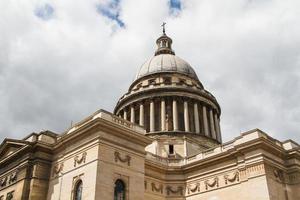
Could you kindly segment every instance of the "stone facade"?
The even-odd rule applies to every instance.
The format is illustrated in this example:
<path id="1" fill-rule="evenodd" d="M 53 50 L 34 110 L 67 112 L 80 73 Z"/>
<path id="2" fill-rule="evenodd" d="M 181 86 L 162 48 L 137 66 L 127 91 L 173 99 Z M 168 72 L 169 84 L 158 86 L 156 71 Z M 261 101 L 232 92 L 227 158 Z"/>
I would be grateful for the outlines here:
<path id="1" fill-rule="evenodd" d="M 234 199 L 253 200 L 300 200 L 300 146 L 295 142 L 290 140 L 282 142 L 272 138 L 258 128 L 244 133 L 230 141 L 222 144 L 220 124 L 221 109 L 215 97 L 203 87 L 196 74 L 189 64 L 175 55 L 171 48 L 172 40 L 164 33 L 156 42 L 158 46 L 155 56 L 143 65 L 127 93 L 121 97 L 117 104 L 113 114 L 103 110 L 98 111 L 70 128 L 63 133 L 58 134 L 48 131 L 33 133 L 21 140 L 5 139 L 0 146 L 0 200 L 110 200 L 114 199 L 123 200 L 230 200 Z M 118 181 L 122 183 L 116 190 Z"/>

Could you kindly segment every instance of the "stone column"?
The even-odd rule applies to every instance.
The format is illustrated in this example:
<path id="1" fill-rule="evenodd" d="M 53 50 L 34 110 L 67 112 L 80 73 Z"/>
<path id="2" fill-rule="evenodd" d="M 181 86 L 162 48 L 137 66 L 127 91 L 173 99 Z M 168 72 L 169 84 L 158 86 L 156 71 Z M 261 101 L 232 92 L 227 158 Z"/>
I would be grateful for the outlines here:
<path id="1" fill-rule="evenodd" d="M 123 117 L 126 121 L 127 119 L 127 112 L 124 107 L 124 113 Z"/>
<path id="2" fill-rule="evenodd" d="M 204 104 L 202 108 L 203 110 L 203 119 L 204 133 L 206 136 L 209 136 L 208 125 L 207 114 L 207 110 L 205 105 Z"/>
<path id="3" fill-rule="evenodd" d="M 174 131 L 178 131 L 178 115 L 177 102 L 174 98 L 173 100 L 173 110 L 172 108 L 173 112 L 173 129 Z"/>
<path id="4" fill-rule="evenodd" d="M 216 112 L 214 116 L 215 118 L 215 123 L 217 138 L 217 139 L 220 143 L 222 140 L 221 141 L 221 136 L 220 123 Z"/>
<path id="5" fill-rule="evenodd" d="M 210 121 L 210 125 L 212 138 L 216 139 L 215 124 L 214 125 L 213 111 L 211 108 L 209 111 Z"/>
<path id="6" fill-rule="evenodd" d="M 199 118 L 198 105 L 195 101 L 194 106 L 194 115 L 195 127 L 195 131 L 196 133 L 200 133 L 200 129 Z"/>
<path id="7" fill-rule="evenodd" d="M 134 107 L 133 104 L 130 108 L 130 121 L 131 123 L 135 123 L 135 114 Z"/>
<path id="8" fill-rule="evenodd" d="M 155 130 L 155 121 L 154 116 L 155 118 L 154 109 L 154 104 L 153 100 L 151 100 L 150 105 L 150 132 L 156 131 Z"/>
<path id="9" fill-rule="evenodd" d="M 143 103 L 140 104 L 139 113 L 139 124 L 140 126 L 144 126 L 144 107 Z"/>
<path id="10" fill-rule="evenodd" d="M 189 122 L 189 114 L 188 107 L 188 103 L 185 99 L 184 101 L 184 118 L 185 132 L 189 132 L 190 131 Z"/>
<path id="11" fill-rule="evenodd" d="M 166 109 L 165 100 L 163 99 L 161 99 L 161 131 L 165 131 L 166 129 Z"/>

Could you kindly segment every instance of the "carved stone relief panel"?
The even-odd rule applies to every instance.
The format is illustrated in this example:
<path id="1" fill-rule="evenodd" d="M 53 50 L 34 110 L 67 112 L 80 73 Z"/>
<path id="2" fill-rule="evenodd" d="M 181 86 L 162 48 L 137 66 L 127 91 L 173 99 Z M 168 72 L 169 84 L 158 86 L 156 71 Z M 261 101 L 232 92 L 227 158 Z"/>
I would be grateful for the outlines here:
<path id="1" fill-rule="evenodd" d="M 200 182 L 199 182 L 195 184 L 190 184 L 187 186 L 187 190 L 188 194 L 199 193 L 200 191 Z"/>
<path id="2" fill-rule="evenodd" d="M 119 161 L 123 163 L 127 163 L 128 166 L 130 166 L 131 162 L 130 164 L 131 160 L 131 157 L 128 155 L 124 156 L 126 157 L 121 157 L 120 153 L 116 151 L 114 154 L 115 158 L 115 162 L 118 162 Z"/>
<path id="3" fill-rule="evenodd" d="M 292 173 L 288 175 L 288 180 L 290 184 L 299 184 L 300 182 L 300 173 L 298 172 L 294 173 Z"/>
<path id="4" fill-rule="evenodd" d="M 18 171 L 17 170 L 13 172 L 12 172 L 9 174 L 5 176 L 0 179 L 0 188 L 2 188 L 10 185 L 16 182 L 17 180 L 17 175 Z"/>
<path id="5" fill-rule="evenodd" d="M 11 184 L 15 182 L 16 182 L 17 178 L 17 171 L 14 172 L 9 175 L 9 184 Z"/>
<path id="6" fill-rule="evenodd" d="M 14 191 L 10 191 L 12 192 L 7 193 L 6 200 L 12 200 L 14 196 Z"/>
<path id="7" fill-rule="evenodd" d="M 151 184 L 151 188 L 152 192 L 157 192 L 163 194 L 163 185 L 159 183 L 160 184 L 157 184 L 153 182 Z"/>
<path id="8" fill-rule="evenodd" d="M 5 187 L 7 185 L 7 181 L 8 177 L 6 176 L 7 177 L 3 177 L 0 181 L 0 187 Z"/>
<path id="9" fill-rule="evenodd" d="M 219 179 L 220 178 L 216 177 L 212 179 L 208 179 L 204 181 L 205 186 L 206 190 L 210 189 L 211 188 L 218 188 L 219 186 Z"/>
<path id="10" fill-rule="evenodd" d="M 167 195 L 170 196 L 170 195 L 183 196 L 184 190 L 183 186 L 176 186 L 178 187 L 172 186 L 166 186 Z M 175 190 L 174 187 L 176 188 Z"/>
<path id="11" fill-rule="evenodd" d="M 265 168 L 264 164 L 257 164 L 259 165 L 248 166 L 246 170 L 247 170 L 247 178 L 252 177 L 258 176 L 264 174 L 265 174 Z"/>
<path id="12" fill-rule="evenodd" d="M 87 154 L 88 153 L 84 152 L 80 155 L 76 155 L 74 158 L 74 167 L 76 167 L 76 166 L 86 162 L 86 158 Z"/>
<path id="13" fill-rule="evenodd" d="M 224 175 L 225 185 L 227 185 L 229 183 L 239 182 L 239 172 L 237 171 L 232 173 L 226 174 Z"/>
<path id="14" fill-rule="evenodd" d="M 53 168 L 53 176 L 57 176 L 58 175 L 63 171 L 64 163 L 56 163 Z"/>

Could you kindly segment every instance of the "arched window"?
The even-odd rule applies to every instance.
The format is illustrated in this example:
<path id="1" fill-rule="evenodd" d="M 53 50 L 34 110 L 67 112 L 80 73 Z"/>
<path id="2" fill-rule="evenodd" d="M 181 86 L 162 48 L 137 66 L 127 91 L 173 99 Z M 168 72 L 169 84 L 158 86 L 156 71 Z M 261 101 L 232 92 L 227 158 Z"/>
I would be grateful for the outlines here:
<path id="1" fill-rule="evenodd" d="M 76 184 L 74 188 L 74 200 L 82 200 L 82 186 L 83 184 L 81 180 L 79 180 Z"/>
<path id="2" fill-rule="evenodd" d="M 123 181 L 119 179 L 118 180 L 117 179 L 115 183 L 114 194 L 114 200 L 125 200 L 125 185 Z"/>

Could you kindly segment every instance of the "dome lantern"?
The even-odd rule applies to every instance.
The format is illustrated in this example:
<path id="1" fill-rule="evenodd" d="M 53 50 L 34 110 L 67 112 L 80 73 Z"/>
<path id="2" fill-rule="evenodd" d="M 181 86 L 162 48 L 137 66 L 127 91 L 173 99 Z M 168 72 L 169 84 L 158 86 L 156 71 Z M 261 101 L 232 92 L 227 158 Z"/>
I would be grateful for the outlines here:
<path id="1" fill-rule="evenodd" d="M 174 51 L 172 49 L 172 39 L 166 35 L 165 31 L 165 27 L 166 23 L 165 22 L 162 24 L 163 30 L 163 35 L 159 37 L 156 41 L 157 47 L 157 49 L 155 53 L 155 57 L 156 55 L 165 54 L 170 54 L 175 55 Z"/>

